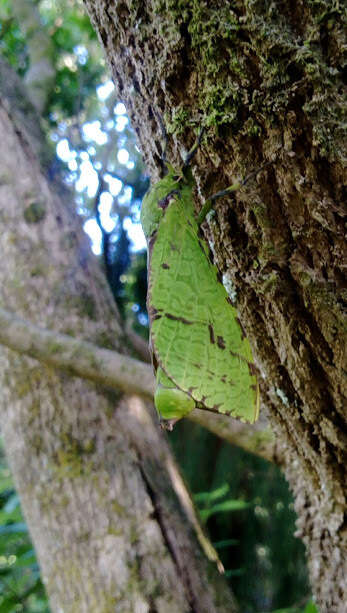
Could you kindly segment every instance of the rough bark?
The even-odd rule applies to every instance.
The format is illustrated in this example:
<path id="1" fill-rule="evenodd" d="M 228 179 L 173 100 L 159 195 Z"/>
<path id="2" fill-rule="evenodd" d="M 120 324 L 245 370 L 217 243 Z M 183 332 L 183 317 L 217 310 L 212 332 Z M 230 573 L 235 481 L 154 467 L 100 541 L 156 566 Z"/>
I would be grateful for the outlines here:
<path id="1" fill-rule="evenodd" d="M 204 227 L 220 270 L 233 283 L 241 319 L 251 341 L 259 371 L 263 411 L 266 407 L 286 460 L 285 471 L 294 494 L 299 534 L 306 544 L 313 590 L 322 613 L 344 612 L 347 599 L 346 536 L 344 525 L 346 471 L 345 352 L 343 273 L 344 236 L 342 196 L 343 107 L 342 94 L 343 11 L 336 2 L 300 0 L 288 3 L 243 0 L 238 2 L 149 0 L 84 0 L 88 11 L 104 46 L 118 91 L 128 110 L 153 179 L 159 176 L 161 146 L 160 113 L 172 135 L 168 159 L 180 165 L 183 153 L 194 140 L 193 127 L 211 126 L 195 162 L 194 172 L 197 182 L 197 208 L 201 207 L 202 197 L 218 191 L 267 161 L 274 163 L 232 198 L 216 204 L 216 216 Z"/>
<path id="2" fill-rule="evenodd" d="M 143 402 L 137 396 L 124 396 L 83 380 L 69 376 L 0 346 L 0 404 L 5 447 L 36 549 L 53 612 L 103 613 L 136 611 L 141 612 L 223 612 L 235 610 L 233 599 L 214 563 L 208 562 L 198 543 L 193 507 L 173 461 L 164 435 L 155 425 Z M 32 129 L 20 123 L 23 116 L 30 122 L 30 114 L 15 113 L 18 84 L 6 78 L 6 97 L 0 96 L 0 133 L 1 149 L 0 182 L 0 306 L 51 330 L 80 337 L 93 343 L 122 352 L 126 350 L 126 337 L 121 328 L 118 315 L 102 274 L 79 225 L 65 190 L 49 182 L 39 165 L 31 144 Z M 200 542 L 204 541 L 203 534 L 198 532 Z"/>

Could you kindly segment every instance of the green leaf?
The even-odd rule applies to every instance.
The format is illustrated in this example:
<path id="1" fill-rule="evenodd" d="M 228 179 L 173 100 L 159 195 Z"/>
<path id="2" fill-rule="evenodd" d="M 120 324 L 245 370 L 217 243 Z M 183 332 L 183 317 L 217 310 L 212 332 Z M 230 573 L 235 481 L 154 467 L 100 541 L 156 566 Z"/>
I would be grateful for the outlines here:
<path id="1" fill-rule="evenodd" d="M 223 540 L 213 543 L 215 549 L 220 549 L 228 547 L 237 545 L 239 544 L 239 540 L 237 539 L 227 539 Z"/>
<path id="2" fill-rule="evenodd" d="M 305 607 L 304 609 L 295 607 L 291 607 L 278 609 L 271 611 L 271 613 L 319 613 L 319 612 L 315 605 L 312 601 L 309 601 Z"/>
<path id="3" fill-rule="evenodd" d="M 0 613 L 13 613 L 15 605 L 19 603 L 16 597 L 8 597 L 10 598 L 5 598 L 5 599 L 0 605 Z"/>
<path id="4" fill-rule="evenodd" d="M 5 476 L 0 478 L 0 493 L 2 493 L 8 490 L 12 490 L 13 488 L 13 481 L 11 477 L 9 476 Z"/>
<path id="5" fill-rule="evenodd" d="M 230 489 L 229 485 L 226 483 L 220 487 L 210 492 L 204 492 L 198 493 L 193 496 L 194 500 L 198 503 L 205 502 L 210 502 L 219 499 L 223 497 L 228 493 Z"/>
<path id="6" fill-rule="evenodd" d="M 306 606 L 304 610 L 303 609 L 303 613 L 319 613 L 318 609 L 312 601 L 309 601 Z"/>
<path id="7" fill-rule="evenodd" d="M 225 577 L 228 578 L 240 576 L 244 575 L 245 571 L 245 569 L 241 568 L 237 569 L 234 569 L 226 570 L 224 574 Z"/>
<path id="8" fill-rule="evenodd" d="M 224 502 L 215 505 L 206 509 L 200 510 L 200 516 L 203 521 L 207 521 L 211 516 L 219 513 L 223 513 L 233 511 L 243 510 L 249 508 L 250 504 L 245 502 L 241 500 L 233 500 L 231 499 Z"/>

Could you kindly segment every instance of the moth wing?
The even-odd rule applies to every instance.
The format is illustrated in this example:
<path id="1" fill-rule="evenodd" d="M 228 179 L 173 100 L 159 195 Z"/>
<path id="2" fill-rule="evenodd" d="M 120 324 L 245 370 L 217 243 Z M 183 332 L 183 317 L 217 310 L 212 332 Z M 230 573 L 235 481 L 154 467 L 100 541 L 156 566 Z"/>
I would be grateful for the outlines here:
<path id="1" fill-rule="evenodd" d="M 236 309 L 229 303 L 226 290 L 218 278 L 217 269 L 209 259 L 207 245 L 198 235 L 198 227 L 194 217 L 191 201 L 191 193 L 179 195 L 171 199 L 159 226 L 154 240 L 150 241 L 148 307 L 151 326 L 151 341 L 156 360 L 170 379 L 182 390 L 207 409 L 234 416 L 253 423 L 258 417 L 259 395 L 250 346 L 238 322 Z"/>

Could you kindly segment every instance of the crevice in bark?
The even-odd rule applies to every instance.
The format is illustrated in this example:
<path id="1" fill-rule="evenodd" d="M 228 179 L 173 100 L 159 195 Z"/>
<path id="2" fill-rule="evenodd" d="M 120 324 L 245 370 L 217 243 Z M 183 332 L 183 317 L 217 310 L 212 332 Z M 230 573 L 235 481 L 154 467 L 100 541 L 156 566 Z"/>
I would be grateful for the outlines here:
<path id="1" fill-rule="evenodd" d="M 177 573 L 180 578 L 185 590 L 187 600 L 191 609 L 190 613 L 199 613 L 199 605 L 192 589 L 189 579 L 189 572 L 186 572 L 180 561 L 179 557 L 176 551 L 175 544 L 171 539 L 166 528 L 166 522 L 163 517 L 158 498 L 155 491 L 151 485 L 150 480 L 147 476 L 143 463 L 139 462 L 139 469 L 147 490 L 148 494 L 153 506 L 153 517 L 159 524 L 164 541 L 170 553 L 177 570 Z"/>

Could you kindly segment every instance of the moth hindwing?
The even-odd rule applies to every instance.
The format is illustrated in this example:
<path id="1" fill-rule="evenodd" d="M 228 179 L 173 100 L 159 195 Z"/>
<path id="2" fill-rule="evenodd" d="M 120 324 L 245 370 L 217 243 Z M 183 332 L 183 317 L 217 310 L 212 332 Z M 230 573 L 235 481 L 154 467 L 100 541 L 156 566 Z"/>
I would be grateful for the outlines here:
<path id="1" fill-rule="evenodd" d="M 193 196 L 194 183 L 190 172 L 176 171 L 169 166 L 168 174 L 153 187 L 145 197 L 141 213 L 141 220 L 148 244 L 148 289 L 147 304 L 150 322 L 151 347 L 158 367 L 157 380 L 156 405 L 164 419 L 180 418 L 191 411 L 195 406 L 239 418 L 253 423 L 258 417 L 259 393 L 250 346 L 239 324 L 237 312 L 230 302 L 226 290 L 219 280 L 217 270 L 209 258 L 209 250 L 205 242 L 199 235 L 199 227 L 194 215 Z"/>

